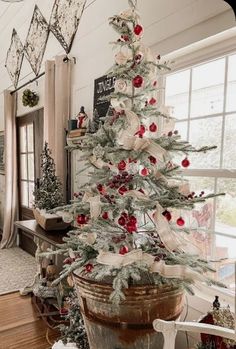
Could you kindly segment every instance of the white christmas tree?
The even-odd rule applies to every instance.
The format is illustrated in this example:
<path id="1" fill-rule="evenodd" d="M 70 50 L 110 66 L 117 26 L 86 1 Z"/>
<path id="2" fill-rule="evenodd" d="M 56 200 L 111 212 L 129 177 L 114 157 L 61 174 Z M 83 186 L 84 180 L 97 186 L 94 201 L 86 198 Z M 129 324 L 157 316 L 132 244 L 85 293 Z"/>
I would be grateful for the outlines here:
<path id="1" fill-rule="evenodd" d="M 76 199 L 69 205 L 63 207 L 66 220 L 75 220 L 77 229 L 70 232 L 60 252 L 68 255 L 61 275 L 61 279 L 75 270 L 85 277 L 101 281 L 109 280 L 113 285 L 114 290 L 110 297 L 116 303 L 125 298 L 122 290 L 132 284 L 142 284 L 149 283 L 159 285 L 167 284 L 186 288 L 191 292 L 191 284 L 200 281 L 209 281 L 203 274 L 212 268 L 199 256 L 199 251 L 187 238 L 189 228 L 180 212 L 193 209 L 195 204 L 206 200 L 215 195 L 201 195 L 197 197 L 191 194 L 188 184 L 182 177 L 180 166 L 173 163 L 173 156 L 180 152 L 183 156 L 182 167 L 190 166 L 188 155 L 193 152 L 205 152 L 216 147 L 204 147 L 196 149 L 182 139 L 174 127 L 174 119 L 167 114 L 168 109 L 158 104 L 159 83 L 157 78 L 169 71 L 167 64 L 160 61 L 160 57 L 154 57 L 149 49 L 142 44 L 143 28 L 136 10 L 136 2 L 130 0 L 128 9 L 110 19 L 110 25 L 115 29 L 119 36 L 117 41 L 113 43 L 116 47 L 115 64 L 109 74 L 116 77 L 115 90 L 110 99 L 114 114 L 106 117 L 104 123 L 95 134 L 87 134 L 76 147 L 82 150 L 88 167 L 94 170 L 89 173 L 89 181 L 76 195 Z"/>

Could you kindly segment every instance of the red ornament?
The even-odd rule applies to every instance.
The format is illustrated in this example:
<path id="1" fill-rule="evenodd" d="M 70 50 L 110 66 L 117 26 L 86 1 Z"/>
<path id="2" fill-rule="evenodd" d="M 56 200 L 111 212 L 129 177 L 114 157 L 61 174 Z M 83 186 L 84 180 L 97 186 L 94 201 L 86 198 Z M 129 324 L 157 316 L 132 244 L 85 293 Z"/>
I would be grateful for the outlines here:
<path id="1" fill-rule="evenodd" d="M 129 36 L 127 35 L 122 35 L 121 37 L 123 40 L 127 42 L 128 40 L 129 42 Z"/>
<path id="2" fill-rule="evenodd" d="M 135 62 L 136 60 L 138 64 L 141 60 L 142 58 L 142 55 L 141 54 L 137 54 L 135 57 Z"/>
<path id="3" fill-rule="evenodd" d="M 134 87 L 136 88 L 140 88 L 142 86 L 143 82 L 143 77 L 139 75 L 138 75 L 134 78 L 133 78 L 132 82 Z"/>
<path id="4" fill-rule="evenodd" d="M 132 233 L 137 231 L 137 229 L 136 224 L 132 223 L 133 222 L 129 221 L 126 226 L 127 231 L 132 234 Z"/>
<path id="5" fill-rule="evenodd" d="M 149 126 L 149 130 L 152 132 L 156 132 L 157 130 L 157 126 L 154 122 Z"/>
<path id="6" fill-rule="evenodd" d="M 179 217 L 176 222 L 178 224 L 176 225 L 182 226 L 186 223 L 185 222 L 183 218 L 181 217 Z"/>
<path id="7" fill-rule="evenodd" d="M 186 168 L 190 166 L 190 162 L 187 157 L 183 160 L 182 161 L 181 163 L 184 168 Z"/>
<path id="8" fill-rule="evenodd" d="M 120 246 L 119 254 L 123 255 L 129 252 L 129 250 L 127 246 L 122 246 L 121 248 Z"/>
<path id="9" fill-rule="evenodd" d="M 126 220 L 124 216 L 120 216 L 122 217 L 119 217 L 118 222 L 119 225 L 124 226 L 125 226 L 126 222 Z"/>
<path id="10" fill-rule="evenodd" d="M 149 170 L 147 168 L 143 168 L 141 171 L 141 175 L 144 176 L 148 176 L 149 174 Z"/>
<path id="11" fill-rule="evenodd" d="M 154 81 L 153 84 L 154 87 L 158 86 L 157 85 L 157 81 Z"/>
<path id="12" fill-rule="evenodd" d="M 93 264 L 89 263 L 86 265 L 85 266 L 86 272 L 88 272 L 88 273 L 92 271 L 94 267 Z"/>
<path id="13" fill-rule="evenodd" d="M 172 217 L 170 212 L 167 210 L 165 210 L 162 214 L 164 217 L 165 215 L 165 218 L 169 221 L 170 221 Z"/>
<path id="14" fill-rule="evenodd" d="M 77 216 L 77 223 L 81 225 L 88 223 L 87 222 L 87 217 L 83 214 L 81 214 Z"/>
<path id="15" fill-rule="evenodd" d="M 157 162 L 157 159 L 153 156 L 149 156 L 150 163 L 151 162 L 154 166 Z"/>
<path id="16" fill-rule="evenodd" d="M 109 212 L 105 212 L 102 214 L 102 218 L 106 220 L 109 218 L 108 213 Z"/>
<path id="17" fill-rule="evenodd" d="M 130 216 L 129 218 L 129 222 L 131 222 L 133 224 L 137 224 L 137 220 L 135 216 Z"/>
<path id="18" fill-rule="evenodd" d="M 139 131 L 134 134 L 137 135 L 141 138 L 143 138 L 143 136 L 146 131 L 145 126 L 143 125 L 141 125 Z"/>
<path id="19" fill-rule="evenodd" d="M 121 186 L 118 191 L 122 196 L 125 192 L 129 191 L 128 190 L 125 186 Z"/>
<path id="20" fill-rule="evenodd" d="M 60 316 L 61 315 L 67 315 L 68 313 L 68 309 L 63 307 L 59 309 Z"/>
<path id="21" fill-rule="evenodd" d="M 69 264 L 69 265 L 73 263 L 75 260 L 75 258 L 67 257 L 63 262 L 63 264 Z"/>
<path id="22" fill-rule="evenodd" d="M 143 29 L 143 27 L 141 25 L 137 24 L 134 28 L 134 32 L 136 35 L 140 35 L 142 33 Z"/>
<path id="23" fill-rule="evenodd" d="M 151 98 L 149 101 L 149 104 L 152 105 L 156 104 L 156 102 L 157 102 L 155 98 Z"/>
<path id="24" fill-rule="evenodd" d="M 102 184 L 98 184 L 97 187 L 98 191 L 101 192 L 103 191 L 103 185 Z"/>
<path id="25" fill-rule="evenodd" d="M 118 164 L 118 168 L 121 172 L 122 171 L 126 169 L 126 162 L 124 160 L 120 161 L 120 163 Z"/>

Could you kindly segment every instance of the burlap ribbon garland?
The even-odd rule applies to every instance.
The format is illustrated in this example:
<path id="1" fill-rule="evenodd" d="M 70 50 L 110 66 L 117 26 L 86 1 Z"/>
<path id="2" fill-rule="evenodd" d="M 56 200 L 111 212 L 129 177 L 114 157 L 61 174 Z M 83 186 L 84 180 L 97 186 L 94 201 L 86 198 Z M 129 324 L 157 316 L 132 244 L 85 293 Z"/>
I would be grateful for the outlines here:
<path id="1" fill-rule="evenodd" d="M 134 136 L 140 129 L 140 122 L 138 116 L 134 112 L 125 110 L 125 115 L 128 123 L 128 127 L 120 132 L 117 139 L 118 144 L 125 150 L 145 151 L 151 155 L 155 157 L 160 161 L 164 161 L 164 157 L 167 155 L 167 151 L 159 145 L 153 141 L 147 138 L 141 138 Z"/>
<path id="2" fill-rule="evenodd" d="M 175 278 L 183 280 L 186 279 L 194 281 L 205 281 L 206 279 L 204 276 L 185 265 L 167 265 L 163 260 L 157 262 L 153 256 L 146 253 L 139 249 L 129 252 L 125 255 L 121 255 L 116 253 L 100 251 L 96 261 L 100 264 L 120 269 L 121 268 L 133 264 L 137 262 L 142 262 L 146 264 L 149 268 L 152 273 L 157 273 L 166 278 Z"/>
<path id="3" fill-rule="evenodd" d="M 90 207 L 90 215 L 92 219 L 97 219 L 101 213 L 101 206 L 100 195 L 93 196 L 93 194 L 86 191 L 82 199 L 82 202 L 86 202 L 89 203 Z"/>

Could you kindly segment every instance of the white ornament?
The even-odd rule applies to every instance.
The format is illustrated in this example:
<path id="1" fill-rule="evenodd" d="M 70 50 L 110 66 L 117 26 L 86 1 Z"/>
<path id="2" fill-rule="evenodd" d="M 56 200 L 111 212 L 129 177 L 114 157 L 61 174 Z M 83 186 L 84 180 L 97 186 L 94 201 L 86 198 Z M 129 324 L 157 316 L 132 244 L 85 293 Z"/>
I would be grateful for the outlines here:
<path id="1" fill-rule="evenodd" d="M 115 92 L 126 93 L 127 93 L 128 86 L 126 81 L 122 79 L 117 79 L 114 86 L 115 90 Z"/>
<path id="2" fill-rule="evenodd" d="M 115 62 L 119 65 L 125 65 L 127 62 L 129 58 L 127 55 L 120 51 L 121 52 L 118 52 L 115 56 Z"/>

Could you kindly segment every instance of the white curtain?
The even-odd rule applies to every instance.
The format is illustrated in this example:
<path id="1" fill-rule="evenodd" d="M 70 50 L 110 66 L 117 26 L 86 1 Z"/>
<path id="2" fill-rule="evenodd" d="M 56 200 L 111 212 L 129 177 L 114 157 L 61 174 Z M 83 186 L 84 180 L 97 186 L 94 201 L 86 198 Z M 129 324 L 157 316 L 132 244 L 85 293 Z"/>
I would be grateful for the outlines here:
<path id="1" fill-rule="evenodd" d="M 18 214 L 18 201 L 17 178 L 17 157 L 16 134 L 16 94 L 11 95 L 10 91 L 6 90 L 4 92 L 4 106 L 5 128 L 5 196 L 4 219 L 3 234 L 1 244 L 1 248 L 10 248 L 15 244 L 16 240 L 16 232 L 14 226 L 14 221 L 17 220 Z"/>
<path id="2" fill-rule="evenodd" d="M 57 56 L 54 61 L 47 61 L 45 65 L 45 94 L 44 117 L 44 141 L 47 141 L 52 152 L 52 155 L 55 161 L 56 167 L 56 174 L 62 180 L 64 195 L 64 199 L 66 196 L 67 164 L 67 159 L 65 147 L 66 145 L 66 135 L 65 131 L 68 126 L 68 121 L 70 118 L 71 92 L 71 72 L 73 64 L 71 60 L 65 60 L 65 55 Z"/>

